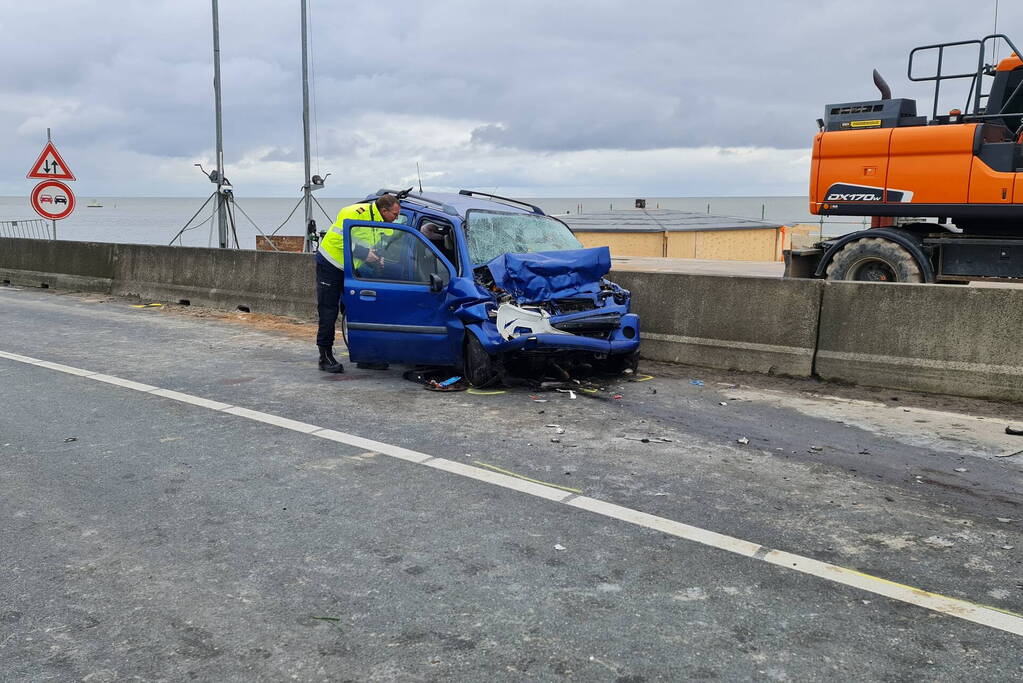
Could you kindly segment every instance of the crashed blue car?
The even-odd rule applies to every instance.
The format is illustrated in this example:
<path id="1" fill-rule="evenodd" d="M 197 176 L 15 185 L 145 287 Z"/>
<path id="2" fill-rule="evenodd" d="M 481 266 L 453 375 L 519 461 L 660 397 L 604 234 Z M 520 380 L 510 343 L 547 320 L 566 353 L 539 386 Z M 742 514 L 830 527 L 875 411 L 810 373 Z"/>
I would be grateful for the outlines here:
<path id="1" fill-rule="evenodd" d="M 417 194 L 381 190 L 366 202 L 387 191 L 401 198 L 401 214 L 395 223 L 368 223 L 346 219 L 343 225 L 345 248 L 344 326 L 350 357 L 355 362 L 456 366 L 472 386 L 481 387 L 495 382 L 508 372 L 537 372 L 554 363 L 563 374 L 580 365 L 597 371 L 619 373 L 636 367 L 640 340 L 638 315 L 629 312 L 630 292 L 605 279 L 611 265 L 608 247 L 584 248 L 564 223 L 529 204 L 475 191 Z M 374 248 L 383 261 L 368 264 L 353 257 L 352 229 L 362 226 L 387 229 L 387 234 Z"/>

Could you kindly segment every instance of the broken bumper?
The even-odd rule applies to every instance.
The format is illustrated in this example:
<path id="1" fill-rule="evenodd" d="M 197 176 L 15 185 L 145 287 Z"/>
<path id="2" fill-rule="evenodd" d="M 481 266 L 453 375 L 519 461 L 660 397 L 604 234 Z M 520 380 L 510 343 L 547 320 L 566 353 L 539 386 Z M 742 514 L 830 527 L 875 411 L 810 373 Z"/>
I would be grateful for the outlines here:
<path id="1" fill-rule="evenodd" d="M 640 343 L 639 316 L 633 313 L 621 316 L 620 325 L 604 339 L 567 333 L 545 333 L 523 334 L 508 340 L 503 339 L 498 332 L 497 326 L 492 322 L 486 322 L 480 325 L 473 325 L 486 351 L 492 354 L 514 352 L 571 350 L 613 355 L 627 354 L 637 351 Z"/>

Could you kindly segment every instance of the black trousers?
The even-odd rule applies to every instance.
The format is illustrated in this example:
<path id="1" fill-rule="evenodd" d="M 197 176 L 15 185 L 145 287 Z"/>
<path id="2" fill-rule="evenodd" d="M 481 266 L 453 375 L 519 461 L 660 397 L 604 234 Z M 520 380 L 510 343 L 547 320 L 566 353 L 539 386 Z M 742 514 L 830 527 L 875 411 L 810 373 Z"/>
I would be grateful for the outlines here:
<path id="1" fill-rule="evenodd" d="M 318 256 L 316 262 L 316 285 L 318 320 L 317 346 L 330 348 L 334 345 L 336 322 L 343 307 L 341 301 L 342 289 L 344 285 L 344 272 Z"/>

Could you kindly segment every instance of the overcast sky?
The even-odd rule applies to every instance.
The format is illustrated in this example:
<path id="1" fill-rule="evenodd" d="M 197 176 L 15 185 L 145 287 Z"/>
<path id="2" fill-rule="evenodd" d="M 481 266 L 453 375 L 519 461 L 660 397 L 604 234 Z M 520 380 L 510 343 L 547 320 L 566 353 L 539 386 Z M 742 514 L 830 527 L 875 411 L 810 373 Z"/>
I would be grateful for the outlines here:
<path id="1" fill-rule="evenodd" d="M 419 162 L 426 189 L 478 188 L 531 197 L 620 196 L 805 195 L 809 144 L 825 104 L 877 98 L 870 71 L 877 66 L 898 96 L 917 97 L 923 110 L 928 90 L 906 79 L 908 50 L 922 44 L 982 37 L 993 29 L 995 0 L 861 0 L 857 2 L 708 0 L 403 1 L 379 3 L 310 0 L 315 102 L 314 172 L 331 172 L 326 196 L 358 196 L 382 186 L 411 185 Z M 51 126 L 55 143 L 78 178 L 74 186 L 80 196 L 201 196 L 211 189 L 192 164 L 212 165 L 214 145 L 211 4 L 208 0 L 52 0 L 40 3 L 0 0 L 0 132 L 0 195 L 25 195 L 34 183 L 25 177 Z M 297 196 L 303 179 L 299 0 L 220 0 L 226 173 L 240 196 Z M 1023 1 L 1001 0 L 998 28 L 1010 36 L 1023 25 Z"/>

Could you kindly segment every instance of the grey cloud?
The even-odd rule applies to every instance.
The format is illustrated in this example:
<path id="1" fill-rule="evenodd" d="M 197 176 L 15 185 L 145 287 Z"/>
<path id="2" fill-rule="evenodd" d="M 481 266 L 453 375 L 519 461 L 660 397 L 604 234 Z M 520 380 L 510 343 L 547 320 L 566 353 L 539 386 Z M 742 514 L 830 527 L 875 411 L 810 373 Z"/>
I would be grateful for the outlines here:
<path id="1" fill-rule="evenodd" d="M 620 0 L 494 3 L 446 0 L 368 5 L 310 0 L 319 153 L 343 158 L 359 154 L 366 140 L 356 123 L 388 114 L 479 122 L 468 145 L 450 152 L 460 158 L 495 148 L 543 153 L 585 150 L 652 150 L 671 147 L 748 146 L 806 149 L 825 103 L 875 98 L 870 69 L 880 67 L 898 95 L 925 97 L 927 89 L 906 83 L 904 60 L 913 45 L 982 35 L 991 28 L 988 13 L 952 0 L 863 0 L 854 6 L 813 1 L 721 2 L 655 0 L 639 3 Z M 53 121 L 59 141 L 80 149 L 134 152 L 164 158 L 196 158 L 214 147 L 209 4 L 163 0 L 117 4 L 62 0 L 40 4 L 0 0 L 0 55 L 7 76 L 0 85 L 0 126 L 9 133 L 0 167 L 6 177 L 21 175 L 22 160 L 37 153 L 46 126 Z M 301 146 L 299 22 L 297 3 L 253 0 L 220 4 L 227 163 L 270 148 L 265 160 L 289 160 Z M 528 168 L 499 179 L 460 177 L 459 184 L 527 182 Z M 1002 26 L 1023 25 L 1023 7 L 1002 2 Z M 374 147 L 374 154 L 406 157 L 420 150 L 384 142 Z M 64 103 L 31 111 L 15 104 L 28 98 Z"/>

